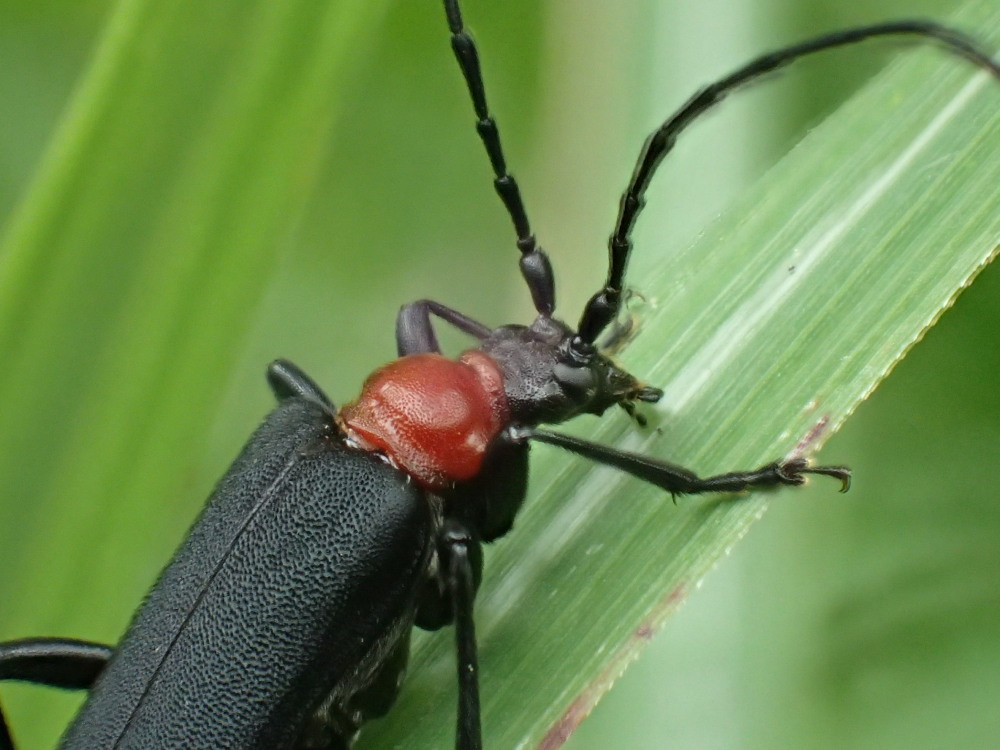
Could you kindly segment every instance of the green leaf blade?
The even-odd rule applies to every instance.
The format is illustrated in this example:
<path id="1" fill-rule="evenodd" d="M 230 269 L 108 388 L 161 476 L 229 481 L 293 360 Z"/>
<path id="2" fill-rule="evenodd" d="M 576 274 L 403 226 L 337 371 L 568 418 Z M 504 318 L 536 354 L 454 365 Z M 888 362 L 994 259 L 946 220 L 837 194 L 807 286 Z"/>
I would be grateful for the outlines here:
<path id="1" fill-rule="evenodd" d="M 629 369 L 666 390 L 653 433 L 623 435 L 629 429 L 623 417 L 568 428 L 590 438 L 680 462 L 704 473 L 751 467 L 797 450 L 811 456 L 996 253 L 1000 232 L 1000 88 L 993 79 L 931 49 L 907 54 L 808 138 L 695 243 L 679 255 L 667 247 L 657 257 L 655 205 L 647 210 L 630 279 L 645 299 L 640 334 L 624 354 Z M 766 507 L 765 492 L 733 503 L 724 498 L 682 500 L 676 509 L 658 492 L 545 447 L 534 449 L 532 495 L 511 536 L 497 543 L 488 554 L 484 586 L 477 600 L 487 745 L 499 747 L 556 747 L 669 614 Z M 397 747 L 405 733 L 407 747 L 447 747 L 454 694 L 439 688 L 449 673 L 451 643 L 439 637 L 420 641 L 402 703 L 385 722 L 371 727 L 358 747 Z M 965 28 L 1000 28 L 1000 14 L 983 9 L 957 22 Z M 817 477 L 814 491 L 833 495 L 837 487 Z"/>
<path id="2" fill-rule="evenodd" d="M 216 409 L 272 270 L 315 180 L 321 149 L 386 4 L 378 3 L 177 2 L 123 2 L 118 4 L 29 192 L 10 218 L 0 243 L 0 390 L 2 394 L 0 472 L 8 489 L 0 506 L 3 638 L 45 633 L 114 641 L 191 516 L 177 511 L 179 502 L 194 512 L 211 487 L 193 479 Z M 17 718 L 14 729 L 27 746 L 53 746 L 68 709 L 50 710 L 48 694 L 34 711 L 23 707 L 20 693 L 3 702 Z"/>

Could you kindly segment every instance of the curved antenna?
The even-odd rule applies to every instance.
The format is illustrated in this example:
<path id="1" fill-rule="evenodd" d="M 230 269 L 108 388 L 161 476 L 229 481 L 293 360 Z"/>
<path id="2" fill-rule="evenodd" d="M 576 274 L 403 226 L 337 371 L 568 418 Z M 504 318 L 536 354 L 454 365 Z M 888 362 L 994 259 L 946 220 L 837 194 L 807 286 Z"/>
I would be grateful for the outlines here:
<path id="1" fill-rule="evenodd" d="M 609 242 L 609 271 L 604 287 L 588 301 L 580 320 L 576 345 L 583 349 L 592 347 L 596 339 L 617 315 L 620 309 L 624 275 L 632 247 L 631 234 L 637 218 L 644 205 L 644 195 L 661 161 L 674 147 L 678 135 L 700 116 L 722 100 L 732 91 L 799 58 L 821 51 L 863 41 L 873 37 L 896 35 L 913 35 L 942 45 L 947 51 L 967 59 L 1000 79 L 1000 65 L 971 38 L 956 30 L 929 21 L 897 21 L 844 30 L 825 35 L 760 56 L 721 79 L 701 89 L 647 138 L 643 146 L 629 184 L 621 199 L 617 221 Z"/>
<path id="2" fill-rule="evenodd" d="M 555 307 L 555 293 L 553 273 L 547 256 L 537 244 L 530 227 L 517 182 L 507 169 L 496 122 L 488 109 L 476 46 L 464 27 L 457 0 L 443 0 L 451 35 L 452 48 L 467 84 L 477 118 L 476 128 L 487 152 L 495 176 L 494 186 L 512 219 L 518 239 L 517 245 L 521 253 L 520 268 L 529 289 L 536 311 L 544 317 L 550 317 Z"/>

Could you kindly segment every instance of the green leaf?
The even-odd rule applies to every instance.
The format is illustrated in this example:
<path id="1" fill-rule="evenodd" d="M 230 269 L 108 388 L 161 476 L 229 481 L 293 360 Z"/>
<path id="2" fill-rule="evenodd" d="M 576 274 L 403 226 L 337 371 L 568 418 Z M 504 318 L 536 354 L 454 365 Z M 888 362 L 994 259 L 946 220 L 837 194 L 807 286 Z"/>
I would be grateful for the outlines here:
<path id="1" fill-rule="evenodd" d="M 902 55 L 902 59 L 808 137 L 738 204 L 683 253 L 644 247 L 635 260 L 631 280 L 648 302 L 640 311 L 640 332 L 623 357 L 631 370 L 666 389 L 654 429 L 638 435 L 622 415 L 572 427 L 585 436 L 683 463 L 705 473 L 752 467 L 797 450 L 810 455 L 870 392 L 995 253 L 1000 232 L 1000 89 L 995 80 L 931 49 Z M 477 609 L 487 747 L 553 747 L 581 719 L 650 635 L 765 508 L 765 493 L 742 499 L 681 500 L 676 508 L 656 490 L 544 447 L 537 447 L 530 499 L 512 534 L 492 548 Z M 446 637 L 420 638 L 404 696 L 389 718 L 368 730 L 358 747 L 443 747 L 449 744 L 453 700 L 451 643 Z M 1000 13 L 982 8 L 958 20 L 962 27 L 1000 29 Z M 819 478 L 816 490 L 833 495 L 837 487 Z"/>
<path id="2" fill-rule="evenodd" d="M 8 222 L 0 246 L 0 397 L 1 473 L 6 487 L 0 509 L 4 575 L 0 581 L 4 637 L 57 632 L 113 642 L 164 558 L 154 552 L 175 546 L 191 515 L 176 513 L 177 498 L 190 498 L 189 512 L 209 488 L 199 483 L 193 495 L 191 465 L 204 449 L 204 438 L 275 260 L 313 185 L 326 132 L 340 115 L 339 101 L 384 9 L 382 2 L 173 2 L 119 2 L 27 194 Z M 12 701 L 15 731 L 29 745 L 42 735 L 51 747 L 63 721 L 58 711 L 22 712 Z"/>

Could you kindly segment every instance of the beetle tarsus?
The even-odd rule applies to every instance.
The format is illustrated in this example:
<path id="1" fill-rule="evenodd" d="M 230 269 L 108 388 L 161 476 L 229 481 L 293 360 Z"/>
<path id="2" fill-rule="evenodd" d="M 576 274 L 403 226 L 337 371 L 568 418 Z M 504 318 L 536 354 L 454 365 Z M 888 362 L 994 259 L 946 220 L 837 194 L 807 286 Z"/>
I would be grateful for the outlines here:
<path id="1" fill-rule="evenodd" d="M 840 492 L 844 493 L 850 489 L 852 473 L 847 466 L 811 466 L 806 459 L 798 458 L 786 462 L 779 467 L 779 472 L 787 479 L 786 484 L 801 484 L 806 481 L 802 474 L 811 474 L 827 476 L 839 480 L 841 484 Z"/>

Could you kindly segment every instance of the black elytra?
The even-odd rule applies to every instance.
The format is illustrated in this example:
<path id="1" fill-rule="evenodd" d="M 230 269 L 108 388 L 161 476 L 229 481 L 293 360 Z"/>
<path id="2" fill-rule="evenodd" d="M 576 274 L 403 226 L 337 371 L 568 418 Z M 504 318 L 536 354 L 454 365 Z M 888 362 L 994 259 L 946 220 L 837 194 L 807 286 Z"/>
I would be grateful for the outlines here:
<path id="1" fill-rule="evenodd" d="M 1000 68 L 975 42 L 954 30 L 926 21 L 897 21 L 841 31 L 763 55 L 698 92 L 647 138 L 627 187 L 610 240 L 606 283 L 587 303 L 575 329 L 555 318 L 555 285 L 550 262 L 532 233 L 517 183 L 507 168 L 496 123 L 488 107 L 476 48 L 463 23 L 457 0 L 443 0 L 452 46 L 473 102 L 477 128 L 492 167 L 496 190 L 513 221 L 522 272 L 536 310 L 534 323 L 492 328 L 439 303 L 425 299 L 402 307 L 395 330 L 400 359 L 371 375 L 359 400 L 339 411 L 307 374 L 285 360 L 273 362 L 266 375 L 279 403 L 242 449 L 115 648 L 71 639 L 34 638 L 0 644 L 0 678 L 89 691 L 87 701 L 59 743 L 65 750 L 198 748 L 348 750 L 362 725 L 389 711 L 401 687 L 413 625 L 430 630 L 455 625 L 458 681 L 457 750 L 481 749 L 479 682 L 473 608 L 482 573 L 482 545 L 508 533 L 526 494 L 530 441 L 548 443 L 637 477 L 675 495 L 799 485 L 809 473 L 834 477 L 846 490 L 851 474 L 844 466 L 812 466 L 801 457 L 705 478 L 670 463 L 560 434 L 542 426 L 619 406 L 634 416 L 637 404 L 658 402 L 663 391 L 640 382 L 603 354 L 597 340 L 620 316 L 633 229 L 653 175 L 681 132 L 730 92 L 805 55 L 878 37 L 902 35 L 932 41 L 1000 77 Z M 475 339 L 478 346 L 455 361 L 442 358 L 432 322 L 435 317 Z M 414 415 L 413 398 L 424 406 L 455 398 L 475 416 L 446 426 L 442 409 L 427 423 Z M 15 748 L 4 714 L 0 711 L 0 750 Z M 441 436 L 452 428 L 466 431 L 472 449 Z M 405 394 L 400 403 L 382 395 L 385 383 Z"/>

